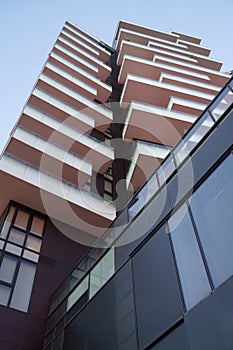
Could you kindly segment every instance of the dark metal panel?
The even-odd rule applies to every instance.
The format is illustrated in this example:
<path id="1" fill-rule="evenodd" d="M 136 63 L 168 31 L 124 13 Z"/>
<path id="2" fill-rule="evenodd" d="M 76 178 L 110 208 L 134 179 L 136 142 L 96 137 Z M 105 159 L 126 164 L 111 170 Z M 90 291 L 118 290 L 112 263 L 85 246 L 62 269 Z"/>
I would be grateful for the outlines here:
<path id="1" fill-rule="evenodd" d="M 152 347 L 150 347 L 150 350 L 172 350 L 170 349 L 179 350 L 189 350 L 190 348 L 189 341 L 187 336 L 187 332 L 184 324 L 182 324 L 179 326 L 170 333 L 156 344 Z M 199 347 L 198 350 L 200 350 Z"/>
<path id="2" fill-rule="evenodd" d="M 78 315 L 67 327 L 65 330 L 64 341 L 63 350 L 75 350 L 80 349 L 84 350 L 87 349 L 86 346 L 87 325 L 87 311 L 88 310 L 84 309 Z"/>
<path id="3" fill-rule="evenodd" d="M 185 323 L 187 328 L 191 349 L 192 350 L 204 350 L 208 349 L 215 350 L 228 350 L 233 349 L 233 297 L 232 299 L 233 291 L 233 277 L 232 277 L 215 290 L 211 296 L 201 302 L 186 314 L 185 319 Z"/>
<path id="4" fill-rule="evenodd" d="M 133 271 L 135 288 L 136 310 L 140 349 L 143 349 L 154 341 L 165 332 L 182 316 L 183 312 L 182 303 L 171 250 L 168 236 L 165 231 L 165 227 L 163 226 L 136 254 L 133 260 Z"/>
<path id="5" fill-rule="evenodd" d="M 107 283 L 103 289 L 98 292 L 88 305 L 87 322 L 87 349 L 90 350 L 104 349 L 115 350 L 117 349 L 116 321 L 115 310 L 115 303 L 114 278 Z"/>

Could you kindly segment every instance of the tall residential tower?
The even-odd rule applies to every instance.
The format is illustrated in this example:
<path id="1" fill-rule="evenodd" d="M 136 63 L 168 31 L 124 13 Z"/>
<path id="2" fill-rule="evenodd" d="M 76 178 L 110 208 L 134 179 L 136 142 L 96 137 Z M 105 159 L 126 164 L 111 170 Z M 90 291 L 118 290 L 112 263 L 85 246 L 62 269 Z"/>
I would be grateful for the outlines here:
<path id="1" fill-rule="evenodd" d="M 206 349 L 217 343 L 223 349 L 233 346 L 229 331 L 233 318 L 224 311 L 221 320 L 222 334 L 217 334 L 217 318 L 207 332 L 216 334 L 208 342 L 198 327 L 198 316 L 189 322 L 203 300 L 212 294 L 233 272 L 229 266 L 233 260 L 229 248 L 233 239 L 222 232 L 222 251 L 215 231 L 216 225 L 208 225 L 209 215 L 220 213 L 219 222 L 229 222 L 228 208 L 222 212 L 233 192 L 230 178 L 224 169 L 224 190 L 219 184 L 217 165 L 225 158 L 223 169 L 232 167 L 230 139 L 232 98 L 232 82 L 229 75 L 221 72 L 222 63 L 210 57 L 210 50 L 202 46 L 199 38 L 176 32 L 167 33 L 126 22 L 120 21 L 111 47 L 70 22 L 66 22 L 13 129 L 0 159 L 1 197 L 0 206 L 1 222 L 0 245 L 0 346 L 5 350 L 80 350 L 168 349 L 175 342 L 177 349 Z M 220 301 L 209 299 L 214 315 L 220 307 Z M 208 176 L 216 182 L 213 189 L 202 183 Z M 208 201 L 213 204 L 201 214 L 202 208 Z M 205 238 L 205 224 L 209 237 Z M 226 258 L 221 257 L 226 248 Z"/>

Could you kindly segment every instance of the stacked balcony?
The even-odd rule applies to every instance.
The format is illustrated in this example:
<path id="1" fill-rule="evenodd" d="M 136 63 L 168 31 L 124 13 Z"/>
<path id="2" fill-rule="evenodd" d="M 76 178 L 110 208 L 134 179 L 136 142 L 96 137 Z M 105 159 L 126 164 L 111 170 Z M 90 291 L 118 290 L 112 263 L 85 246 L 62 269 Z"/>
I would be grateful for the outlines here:
<path id="1" fill-rule="evenodd" d="M 210 57 L 210 49 L 201 46 L 201 40 L 195 37 L 176 32 L 166 33 L 124 22 L 120 22 L 115 36 L 116 48 L 118 52 L 117 64 L 120 68 L 118 81 L 122 86 L 120 101 L 121 107 L 126 109 L 125 126 L 123 130 L 123 137 L 126 141 L 136 143 L 127 177 L 128 190 L 133 191 L 138 190 L 158 166 L 162 159 L 166 157 L 169 147 L 173 147 L 218 93 L 229 78 L 229 75 L 220 72 L 223 63 Z"/>
<path id="2" fill-rule="evenodd" d="M 108 63 L 111 53 L 100 45 L 100 41 L 79 28 L 70 22 L 66 22 L 46 62 L 35 86 L 12 132 L 1 159 L 0 164 L 0 170 L 3 175 L 4 185 L 1 189 L 1 210 L 5 207 L 10 200 L 21 202 L 35 209 L 50 215 L 54 218 L 98 237 L 115 217 L 115 209 L 112 204 L 90 188 L 93 174 L 105 175 L 114 158 L 113 149 L 105 143 L 105 133 L 112 121 L 112 112 L 108 103 L 108 99 L 112 92 L 112 88 L 106 81 L 112 71 Z M 73 216 L 69 213 L 69 209 L 77 214 Z M 87 223 L 94 222 L 93 226 Z"/>

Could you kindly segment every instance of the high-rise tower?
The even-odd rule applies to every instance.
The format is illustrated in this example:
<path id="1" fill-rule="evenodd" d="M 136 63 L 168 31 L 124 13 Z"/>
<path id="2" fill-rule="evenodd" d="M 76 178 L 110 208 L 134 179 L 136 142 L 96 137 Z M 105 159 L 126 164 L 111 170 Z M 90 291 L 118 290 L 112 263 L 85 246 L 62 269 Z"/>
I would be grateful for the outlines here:
<path id="1" fill-rule="evenodd" d="M 229 80 L 229 75 L 220 72 L 222 63 L 210 57 L 210 50 L 202 46 L 199 38 L 176 32 L 167 33 L 126 22 L 120 20 L 114 39 L 113 47 L 97 39 L 70 22 L 66 22 L 13 129 L 0 160 L 1 193 L 0 210 L 1 215 L 0 254 L 0 322 L 1 326 L 0 345 L 5 350 L 39 350 L 44 348 L 48 350 L 71 349 L 76 345 L 72 331 L 68 326 L 75 315 L 91 301 L 94 322 L 96 317 L 94 300 L 100 289 L 129 258 L 147 231 L 140 222 L 134 224 L 134 229 L 128 227 L 147 203 L 178 168 L 187 154 L 191 155 L 198 143 L 221 118 L 231 103 L 232 97 L 229 91 L 211 113 L 207 107 Z M 152 348 L 141 327 L 142 315 L 138 314 L 138 330 L 134 318 L 129 323 L 134 336 L 132 345 L 123 342 L 122 318 L 117 313 L 116 330 L 110 330 L 109 335 L 118 332 L 117 340 L 112 335 L 114 345 L 99 339 L 93 332 L 94 323 L 88 326 L 92 337 L 86 342 L 80 335 L 80 349 L 119 349 Z M 170 152 L 200 115 L 207 110 L 209 115 L 179 156 L 169 159 Z M 135 291 L 135 298 L 129 313 L 133 317 L 136 308 L 144 308 Z M 124 243 L 114 245 L 114 239 L 125 230 L 130 233 Z M 140 288 L 141 280 L 139 274 L 134 282 L 131 275 L 128 296 L 132 294 L 133 283 Z M 146 217 L 151 228 L 159 218 L 158 214 Z M 59 285 L 81 259 L 82 263 L 57 290 Z M 115 289 L 120 293 L 120 282 L 114 277 Z M 149 180 L 157 168 L 156 183 Z M 169 166 L 158 168 L 166 157 Z M 188 311 L 189 306 L 184 291 L 183 301 Z M 134 261 L 135 266 L 139 266 L 141 261 L 139 256 Z M 95 248 L 83 257 L 93 243 Z M 210 276 L 210 290 L 215 285 Z M 81 325 L 81 333 L 85 334 L 85 326 Z M 176 279 L 173 268 L 171 279 Z M 110 310 L 115 301 L 110 299 Z M 119 299 L 116 311 L 120 313 Z M 205 257 L 203 265 L 209 265 Z M 168 251 L 168 261 L 172 259 Z M 142 188 L 148 180 L 149 185 Z M 123 210 L 132 197 L 130 204 Z M 65 334 L 72 334 L 71 339 Z"/>

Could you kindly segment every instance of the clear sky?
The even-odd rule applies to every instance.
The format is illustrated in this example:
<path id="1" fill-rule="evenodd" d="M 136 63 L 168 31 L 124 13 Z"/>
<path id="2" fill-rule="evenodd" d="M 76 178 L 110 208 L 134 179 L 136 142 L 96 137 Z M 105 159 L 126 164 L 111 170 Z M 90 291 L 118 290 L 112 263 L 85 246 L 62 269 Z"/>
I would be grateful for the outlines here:
<path id="1" fill-rule="evenodd" d="M 111 45 L 118 20 L 124 20 L 167 32 L 174 30 L 202 38 L 202 45 L 212 49 L 212 57 L 224 62 L 223 71 L 230 71 L 233 67 L 232 26 L 233 0 L 195 0 L 191 1 L 183 0 L 119 0 L 113 1 L 105 0 L 0 0 L 0 36 L 1 40 L 0 73 L 1 80 L 0 89 L 1 106 L 0 113 L 0 149 L 2 149 L 14 124 L 19 116 L 30 93 L 64 23 L 68 19 L 96 37 Z"/>

